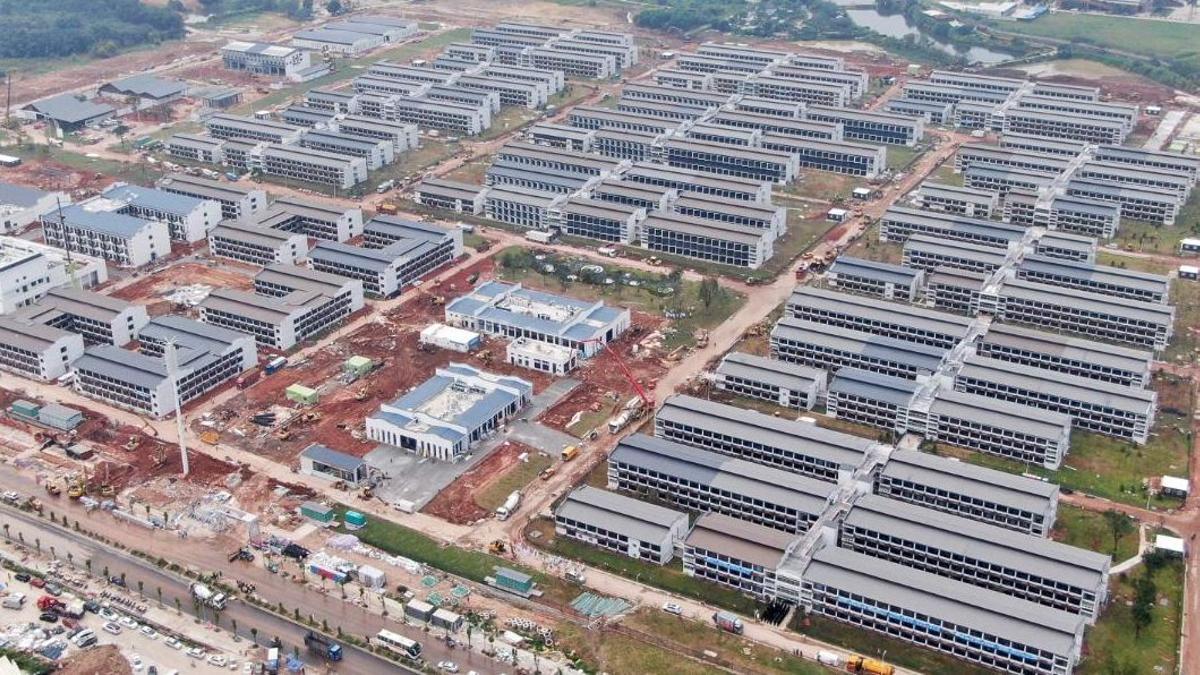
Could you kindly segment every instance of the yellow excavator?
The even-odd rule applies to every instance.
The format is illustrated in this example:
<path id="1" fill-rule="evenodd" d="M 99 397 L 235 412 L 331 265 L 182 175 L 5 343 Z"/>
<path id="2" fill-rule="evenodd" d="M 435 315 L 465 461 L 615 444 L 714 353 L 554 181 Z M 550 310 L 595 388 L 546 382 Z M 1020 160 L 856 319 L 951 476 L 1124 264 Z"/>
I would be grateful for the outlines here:
<path id="1" fill-rule="evenodd" d="M 81 474 L 68 486 L 67 493 L 68 497 L 72 499 L 79 499 L 86 493 L 86 478 Z"/>

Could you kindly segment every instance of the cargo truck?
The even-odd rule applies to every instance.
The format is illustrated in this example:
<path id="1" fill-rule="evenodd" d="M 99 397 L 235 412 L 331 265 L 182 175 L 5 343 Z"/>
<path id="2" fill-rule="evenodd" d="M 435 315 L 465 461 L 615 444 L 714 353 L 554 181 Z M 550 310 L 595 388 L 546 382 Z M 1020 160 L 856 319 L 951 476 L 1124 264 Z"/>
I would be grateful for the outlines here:
<path id="1" fill-rule="evenodd" d="M 725 631 L 740 635 L 744 632 L 744 626 L 740 618 L 729 612 L 721 611 L 713 614 L 712 618 L 716 626 Z"/>
<path id="2" fill-rule="evenodd" d="M 305 636 L 304 640 L 306 646 L 309 651 L 320 656 L 326 660 L 335 662 L 342 660 L 343 654 L 341 645 L 323 635 L 309 631 Z"/>
<path id="3" fill-rule="evenodd" d="M 895 667 L 884 662 L 858 655 L 853 655 L 848 658 L 846 662 L 846 669 L 848 672 L 863 673 L 870 675 L 895 675 Z"/>

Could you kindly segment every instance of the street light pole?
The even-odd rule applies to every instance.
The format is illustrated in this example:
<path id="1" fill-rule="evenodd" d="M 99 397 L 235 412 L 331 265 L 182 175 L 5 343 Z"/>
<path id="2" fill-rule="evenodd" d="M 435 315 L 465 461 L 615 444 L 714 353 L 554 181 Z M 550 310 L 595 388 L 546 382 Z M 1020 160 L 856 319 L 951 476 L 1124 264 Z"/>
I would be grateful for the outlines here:
<path id="1" fill-rule="evenodd" d="M 171 380 L 172 394 L 174 401 L 178 440 L 181 458 L 182 475 L 186 477 L 189 473 L 189 463 L 186 445 L 185 428 L 179 391 L 178 364 L 178 358 L 175 344 L 173 340 L 168 340 L 165 346 L 164 357 L 168 376 Z"/>

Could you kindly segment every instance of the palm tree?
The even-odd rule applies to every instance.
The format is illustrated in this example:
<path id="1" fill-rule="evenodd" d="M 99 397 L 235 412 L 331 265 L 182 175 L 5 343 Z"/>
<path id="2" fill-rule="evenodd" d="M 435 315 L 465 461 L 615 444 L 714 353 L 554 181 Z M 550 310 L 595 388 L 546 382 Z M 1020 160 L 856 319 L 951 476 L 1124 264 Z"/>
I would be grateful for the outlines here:
<path id="1" fill-rule="evenodd" d="M 236 638 L 237 634 L 237 623 L 236 619 L 231 619 L 231 631 Z"/>
<path id="2" fill-rule="evenodd" d="M 67 557 L 69 564 L 73 565 L 73 553 L 70 551 L 67 552 Z"/>
<path id="3" fill-rule="evenodd" d="M 126 585 L 126 572 L 123 572 L 120 574 L 121 584 L 124 588 Z"/>
<path id="4" fill-rule="evenodd" d="M 108 567 L 109 566 L 104 566 L 103 571 L 103 577 L 104 577 L 106 581 L 110 578 L 110 571 Z"/>
<path id="5" fill-rule="evenodd" d="M 140 596 L 141 594 L 144 598 L 144 583 L 142 580 L 138 580 L 137 584 L 139 593 Z"/>
<path id="6" fill-rule="evenodd" d="M 35 537 L 35 545 L 36 549 L 40 554 L 41 550 L 41 546 L 40 537 Z"/>
<path id="7" fill-rule="evenodd" d="M 181 602 L 179 598 L 175 596 L 174 601 L 174 602 L 177 612 L 177 613 L 181 613 Z"/>
<path id="8" fill-rule="evenodd" d="M 85 568 L 89 574 L 91 573 L 92 569 L 92 561 L 90 558 L 85 561 Z M 5 526 L 6 528 L 7 530 L 7 526 Z"/>
<path id="9" fill-rule="evenodd" d="M 162 600 L 163 590 L 161 586 L 159 586 L 156 590 L 158 602 L 161 606 Z"/>
<path id="10" fill-rule="evenodd" d="M 49 548 L 51 553 L 52 559 L 57 559 L 57 557 L 56 550 L 54 546 L 50 546 Z"/>
<path id="11" fill-rule="evenodd" d="M 257 627 L 251 627 L 250 629 L 250 633 L 254 642 L 257 643 L 258 630 Z"/>
<path id="12" fill-rule="evenodd" d="M 23 532 L 19 532 L 18 535 L 18 539 L 23 545 L 25 540 Z"/>
<path id="13" fill-rule="evenodd" d="M 6 540 L 10 540 L 10 525 L 9 523 L 5 523 L 4 525 L 3 523 L 3 528 L 5 535 Z"/>

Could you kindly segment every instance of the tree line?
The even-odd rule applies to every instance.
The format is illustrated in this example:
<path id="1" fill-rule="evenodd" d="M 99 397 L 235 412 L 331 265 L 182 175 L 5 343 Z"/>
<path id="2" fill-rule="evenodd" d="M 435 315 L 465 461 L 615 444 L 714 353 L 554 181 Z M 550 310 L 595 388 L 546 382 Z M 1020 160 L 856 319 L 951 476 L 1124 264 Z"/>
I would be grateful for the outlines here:
<path id="1" fill-rule="evenodd" d="M 164 7 L 152 7 L 135 0 L 0 0 L 0 33 L 6 37 L 0 41 L 0 58 L 36 58 L 59 57 L 87 54 L 104 57 L 112 55 L 123 49 L 184 37 L 184 26 L 181 14 Z"/>

